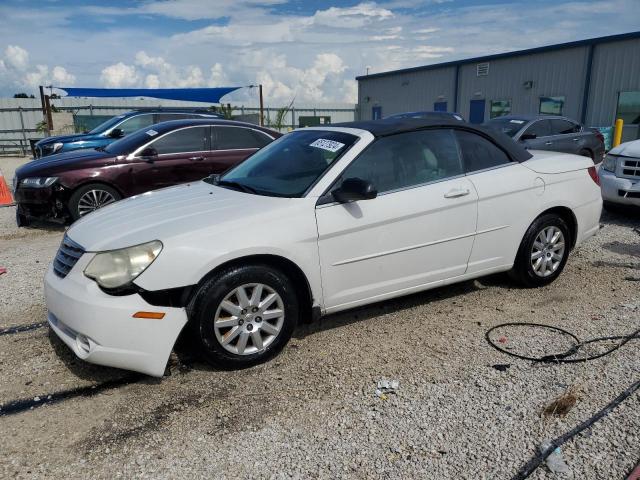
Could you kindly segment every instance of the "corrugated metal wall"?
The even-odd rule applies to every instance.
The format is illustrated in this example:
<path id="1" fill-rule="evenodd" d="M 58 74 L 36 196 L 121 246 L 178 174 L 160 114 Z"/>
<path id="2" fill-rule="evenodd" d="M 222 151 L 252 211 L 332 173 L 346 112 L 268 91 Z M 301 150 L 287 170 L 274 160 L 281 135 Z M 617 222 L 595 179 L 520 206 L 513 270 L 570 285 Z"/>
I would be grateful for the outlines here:
<path id="1" fill-rule="evenodd" d="M 539 100 L 541 96 L 565 96 L 565 102 L 563 114 L 572 118 L 579 119 L 587 60 L 588 46 L 558 51 L 489 61 L 489 75 L 478 77 L 476 71 L 477 63 L 460 66 L 459 83 L 459 112 L 468 120 L 470 101 L 474 99 L 486 99 L 485 120 L 489 119 L 490 100 L 511 100 L 511 113 L 537 113 L 539 108 Z M 528 89 L 523 84 L 528 81 L 534 82 L 532 88 Z"/>
<path id="2" fill-rule="evenodd" d="M 453 110 L 455 68 L 444 68 L 426 72 L 412 72 L 375 78 L 359 82 L 359 112 L 361 120 L 368 120 L 372 118 L 372 107 L 382 106 L 382 115 L 386 117 L 393 114 L 410 111 L 433 111 L 435 102 L 446 101 L 449 111 Z"/>
<path id="3" fill-rule="evenodd" d="M 594 125 L 610 125 L 615 121 L 615 117 L 619 91 L 640 91 L 640 39 L 635 39 L 606 44 L 597 45 L 594 52 L 592 76 L 587 113 L 587 123 Z"/>
<path id="4" fill-rule="evenodd" d="M 470 100 L 485 99 L 485 121 L 490 118 L 490 100 L 511 100 L 511 113 L 538 114 L 540 96 L 565 96 L 563 114 L 577 120 L 581 120 L 583 99 L 590 45 L 582 45 L 559 49 L 489 60 L 489 75 L 478 77 L 476 71 L 477 63 L 459 63 L 458 104 L 457 111 L 468 119 L 470 111 Z M 448 64 L 439 69 L 436 65 L 429 69 L 406 72 L 390 73 L 386 75 L 359 79 L 359 105 L 360 119 L 372 119 L 372 106 L 381 107 L 383 116 L 405 111 L 424 110 L 433 110 L 433 104 L 442 95 L 447 102 L 448 111 L 454 111 L 453 93 L 455 88 L 455 65 Z M 619 91 L 640 91 L 640 38 L 635 38 L 597 43 L 594 48 L 590 89 L 585 124 L 592 126 L 607 126 L 614 122 Z M 629 127 L 625 134 L 625 139 L 638 136 L 638 127 Z M 532 88 L 525 88 L 525 82 L 533 81 Z"/>

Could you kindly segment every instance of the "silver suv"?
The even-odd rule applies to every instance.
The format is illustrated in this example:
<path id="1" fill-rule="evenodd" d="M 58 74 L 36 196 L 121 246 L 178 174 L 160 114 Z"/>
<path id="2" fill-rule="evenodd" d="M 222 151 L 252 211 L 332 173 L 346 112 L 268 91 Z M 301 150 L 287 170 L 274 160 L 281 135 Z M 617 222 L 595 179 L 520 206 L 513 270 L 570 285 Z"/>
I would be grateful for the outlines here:
<path id="1" fill-rule="evenodd" d="M 640 206 L 640 140 L 636 140 L 619 145 L 609 151 L 604 160 L 599 171 L 601 182 L 601 188 L 603 200 L 606 204 L 610 204 Z"/>

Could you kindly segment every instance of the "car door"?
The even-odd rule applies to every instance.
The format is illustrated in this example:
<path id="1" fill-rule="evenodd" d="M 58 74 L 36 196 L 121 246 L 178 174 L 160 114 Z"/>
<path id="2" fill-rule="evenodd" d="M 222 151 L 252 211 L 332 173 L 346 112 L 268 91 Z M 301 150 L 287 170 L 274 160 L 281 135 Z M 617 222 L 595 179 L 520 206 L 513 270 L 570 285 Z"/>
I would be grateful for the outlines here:
<path id="1" fill-rule="evenodd" d="M 551 129 L 550 122 L 547 118 L 542 120 L 536 120 L 526 128 L 519 138 L 524 147 L 531 150 L 553 150 L 553 140 L 551 137 Z"/>
<path id="2" fill-rule="evenodd" d="M 434 129 L 415 132 L 403 133 L 377 139 L 345 169 L 332 188 L 337 188 L 344 179 L 359 178 L 372 182 L 379 195 L 373 199 L 341 204 L 334 202 L 317 205 L 316 212 L 320 260 L 325 307 L 331 312 L 377 299 L 387 298 L 441 283 L 446 279 L 464 274 L 475 234 L 477 210 L 477 197 L 472 184 L 464 176 L 453 132 L 449 129 Z"/>
<path id="3" fill-rule="evenodd" d="M 581 151 L 584 146 L 585 139 L 580 132 L 580 126 L 568 120 L 562 119 L 551 119 L 551 134 L 553 139 L 555 151 L 577 154 Z"/>
<path id="4" fill-rule="evenodd" d="M 151 147 L 156 150 L 157 155 L 146 157 L 135 157 L 135 193 L 139 193 L 182 183 L 198 180 L 206 176 L 201 167 L 203 160 L 209 152 L 209 126 L 193 126 L 183 128 L 166 133 L 143 148 Z"/>
<path id="5" fill-rule="evenodd" d="M 540 203 L 540 196 L 544 191 L 544 183 L 535 172 L 510 159 L 507 153 L 489 139 L 471 131 L 457 131 L 456 133 L 465 168 L 466 177 L 473 185 L 478 197 L 478 212 L 476 233 L 470 258 L 468 264 L 467 273 L 490 273 L 501 270 L 512 263 L 523 236 L 524 232 L 534 217 Z"/>
<path id="6" fill-rule="evenodd" d="M 273 138 L 260 131 L 247 127 L 217 125 L 212 128 L 212 134 L 211 139 L 213 147 L 206 160 L 206 167 L 210 173 L 222 173 L 241 162 L 256 151 L 271 142 Z"/>

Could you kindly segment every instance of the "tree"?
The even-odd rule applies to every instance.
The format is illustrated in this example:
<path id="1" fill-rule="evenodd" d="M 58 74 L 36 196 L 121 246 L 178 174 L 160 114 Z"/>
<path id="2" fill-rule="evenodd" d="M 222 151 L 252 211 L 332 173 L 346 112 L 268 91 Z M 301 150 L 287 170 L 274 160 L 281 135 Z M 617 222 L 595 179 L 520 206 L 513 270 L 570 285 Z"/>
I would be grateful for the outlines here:
<path id="1" fill-rule="evenodd" d="M 286 126 L 286 115 L 292 108 L 295 98 L 291 100 L 288 106 L 282 107 L 277 109 L 273 121 L 270 117 L 267 112 L 266 125 L 272 128 L 278 130 L 283 130 Z"/>
<path id="2" fill-rule="evenodd" d="M 14 94 L 13 98 L 35 98 L 35 97 L 32 93 L 30 96 L 26 93 L 22 92 L 20 93 L 18 93 Z"/>

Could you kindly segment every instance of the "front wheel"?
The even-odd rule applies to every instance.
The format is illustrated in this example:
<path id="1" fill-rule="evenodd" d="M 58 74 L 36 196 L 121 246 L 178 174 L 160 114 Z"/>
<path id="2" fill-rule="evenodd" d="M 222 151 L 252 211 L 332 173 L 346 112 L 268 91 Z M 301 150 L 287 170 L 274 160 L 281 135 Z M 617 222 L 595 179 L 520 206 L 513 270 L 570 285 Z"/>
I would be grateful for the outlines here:
<path id="1" fill-rule="evenodd" d="M 195 294 L 188 307 L 192 336 L 205 360 L 216 366 L 224 368 L 242 368 L 264 362 L 275 355 L 286 345 L 292 334 L 298 318 L 298 302 L 293 284 L 283 273 L 269 266 L 263 265 L 230 267 L 203 284 Z"/>
<path id="2" fill-rule="evenodd" d="M 527 287 L 537 287 L 546 285 L 554 281 L 561 273 L 566 263 L 569 254 L 571 242 L 570 231 L 566 223 L 560 216 L 553 214 L 545 214 L 536 219 L 527 230 L 521 243 L 511 274 L 515 278 Z"/>
<path id="3" fill-rule="evenodd" d="M 68 207 L 71 216 L 74 221 L 92 212 L 109 204 L 117 201 L 122 198 L 118 191 L 108 185 L 100 184 L 90 184 L 78 188 L 71 196 L 69 200 Z"/>

